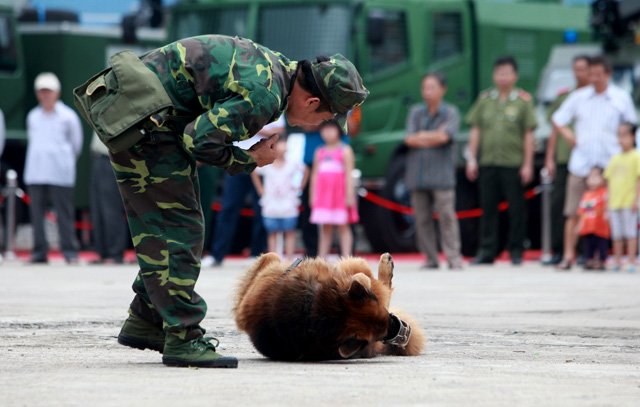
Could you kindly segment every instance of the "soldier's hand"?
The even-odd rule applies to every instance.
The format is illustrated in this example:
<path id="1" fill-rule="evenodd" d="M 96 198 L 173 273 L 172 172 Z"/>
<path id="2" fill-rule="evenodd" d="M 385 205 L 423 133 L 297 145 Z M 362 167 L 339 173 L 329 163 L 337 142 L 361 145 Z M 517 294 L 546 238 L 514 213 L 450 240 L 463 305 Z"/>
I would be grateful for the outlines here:
<path id="1" fill-rule="evenodd" d="M 545 160 L 545 167 L 547 170 L 549 174 L 549 176 L 553 178 L 555 176 L 556 170 L 556 165 L 554 160 L 552 159 L 550 160 Z"/>
<path id="2" fill-rule="evenodd" d="M 279 137 L 276 133 L 268 138 L 263 139 L 254 145 L 247 151 L 249 155 L 253 158 L 259 168 L 260 167 L 273 163 L 276 158 L 277 154 L 274 146 Z"/>
<path id="3" fill-rule="evenodd" d="M 473 181 L 477 180 L 479 172 L 477 163 L 474 159 L 473 161 L 469 160 L 471 161 L 467 161 L 466 168 L 466 175 L 469 180 L 473 182 Z"/>
<path id="4" fill-rule="evenodd" d="M 521 180 L 523 185 L 526 185 L 530 183 L 533 179 L 533 169 L 532 167 L 527 165 L 523 165 L 520 170 L 520 174 Z"/>

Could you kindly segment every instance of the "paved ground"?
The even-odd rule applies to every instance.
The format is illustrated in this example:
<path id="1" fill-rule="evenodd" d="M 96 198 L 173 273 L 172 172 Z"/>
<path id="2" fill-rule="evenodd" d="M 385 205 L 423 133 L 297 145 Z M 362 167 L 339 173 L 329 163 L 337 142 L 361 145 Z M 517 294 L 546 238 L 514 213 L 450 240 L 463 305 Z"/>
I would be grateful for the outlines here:
<path id="1" fill-rule="evenodd" d="M 640 273 L 557 273 L 532 262 L 513 270 L 507 263 L 457 272 L 420 272 L 417 261 L 396 261 L 394 304 L 415 316 L 425 327 L 429 340 L 426 352 L 421 357 L 407 358 L 381 357 L 369 360 L 323 363 L 277 363 L 266 360 L 256 353 L 247 338 L 236 331 L 229 312 L 231 293 L 246 261 L 234 260 L 221 269 L 205 269 L 196 288 L 209 304 L 209 311 L 203 325 L 222 340 L 224 352 L 240 357 L 240 368 L 233 370 L 182 369 L 163 367 L 158 353 L 128 349 L 118 345 L 115 339 L 131 296 L 130 284 L 137 269 L 131 266 L 26 266 L 4 262 L 0 267 L 0 406 L 92 406 L 329 405 L 378 406 L 419 405 L 464 406 L 640 406 Z"/>

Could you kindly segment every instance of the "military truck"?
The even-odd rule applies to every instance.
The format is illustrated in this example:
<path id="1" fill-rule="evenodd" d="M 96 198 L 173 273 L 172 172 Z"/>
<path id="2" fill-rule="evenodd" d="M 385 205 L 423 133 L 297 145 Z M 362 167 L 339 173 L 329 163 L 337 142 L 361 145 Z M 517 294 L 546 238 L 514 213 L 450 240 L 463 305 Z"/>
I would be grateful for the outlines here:
<path id="1" fill-rule="evenodd" d="M 78 24 L 78 16 L 73 12 L 62 10 L 46 10 L 43 14 L 29 9 L 16 12 L 13 8 L 0 6 L 0 96 L 0 106 L 6 119 L 7 139 L 5 150 L 2 156 L 3 166 L 2 177 L 7 167 L 12 168 L 22 174 L 25 160 L 26 146 L 25 122 L 28 111 L 37 104 L 33 88 L 33 81 L 36 75 L 43 71 L 52 71 L 59 77 L 62 84 L 61 99 L 72 107 L 72 89 L 83 80 L 105 67 L 109 56 L 122 49 L 129 48 L 141 52 L 160 45 L 166 41 L 166 32 L 162 29 L 145 28 L 138 31 L 135 43 L 126 37 L 121 27 L 85 27 Z M 76 189 L 76 204 L 79 220 L 88 218 L 90 163 L 89 147 L 92 133 L 88 124 L 84 123 L 84 139 L 83 151 L 78 162 Z M 20 206 L 21 221 L 26 213 L 24 206 Z M 84 241 L 88 241 L 88 228 L 84 228 Z"/>
<path id="2" fill-rule="evenodd" d="M 351 140 L 362 177 L 363 197 L 380 197 L 377 202 L 394 204 L 381 206 L 363 198 L 360 207 L 362 224 L 373 250 L 414 250 L 412 219 L 406 210 L 408 195 L 402 180 L 405 150 L 402 146 L 405 117 L 409 106 L 420 101 L 419 82 L 425 72 L 435 70 L 446 72 L 450 81 L 447 99 L 465 113 L 481 89 L 490 86 L 492 63 L 497 56 L 508 54 L 517 57 L 520 67 L 520 85 L 531 92 L 536 88 L 539 73 L 553 44 L 563 42 L 568 29 L 580 42 L 589 38 L 589 9 L 586 5 L 564 6 L 561 1 L 453 0 L 193 0 L 180 2 L 168 11 L 167 40 L 207 33 L 237 35 L 251 38 L 294 59 L 301 59 L 339 52 L 354 60 L 372 94 L 362 108 L 361 132 Z M 30 83 L 39 68 L 39 62 L 55 60 L 52 70 L 61 76 L 64 100 L 70 102 L 70 88 L 78 82 L 73 78 L 84 78 L 104 65 L 108 44 L 121 43 L 121 33 L 103 34 L 103 44 L 96 46 L 94 40 L 70 35 L 80 28 L 70 24 L 61 24 L 57 33 L 45 32 L 44 28 L 23 29 L 21 38 L 13 37 L 15 60 L 13 70 L 0 72 L 0 91 L 9 83 L 15 83 L 16 107 L 3 98 L 0 107 L 11 112 L 11 126 L 19 130 L 27 108 L 34 104 Z M 477 205 L 476 189 L 459 174 L 458 210 L 474 209 Z M 477 218 L 461 219 L 464 253 L 471 254 L 475 247 Z M 457 145 L 464 146 L 465 134 L 461 132 Z M 537 228 L 532 228 L 532 240 L 535 245 Z M 11 137 L 21 139 L 20 135 L 14 132 Z M 87 180 L 78 179 L 79 186 Z M 16 24 L 7 18 L 7 24 Z"/>
<path id="3" fill-rule="evenodd" d="M 445 72 L 449 80 L 448 100 L 465 113 L 481 89 L 490 86 L 492 63 L 496 57 L 506 54 L 516 56 L 520 66 L 520 86 L 532 92 L 536 89 L 540 72 L 554 44 L 561 43 L 568 37 L 580 41 L 589 41 L 589 9 L 586 5 L 566 6 L 559 1 L 431 0 L 311 0 L 303 2 L 295 0 L 202 0 L 181 3 L 172 9 L 169 36 L 176 38 L 211 32 L 249 37 L 294 59 L 312 58 L 317 55 L 339 52 L 353 59 L 372 94 L 362 107 L 361 132 L 351 139 L 367 197 L 377 197 L 374 204 L 368 199 L 360 199 L 361 222 L 373 250 L 415 250 L 413 222 L 407 210 L 409 199 L 403 182 L 405 150 L 402 146 L 405 119 L 409 105 L 420 101 L 419 83 L 422 75 L 428 71 L 437 70 Z M 458 209 L 464 211 L 478 207 L 475 185 L 467 182 L 460 171 L 458 178 Z M 477 218 L 461 219 L 464 253 L 471 254 L 475 248 Z M 537 245 L 539 227 L 531 227 L 531 240 Z M 463 148 L 466 136 L 462 131 L 457 144 Z M 537 216 L 537 205 L 532 205 L 532 214 Z"/>
<path id="4" fill-rule="evenodd" d="M 539 109 L 544 110 L 557 96 L 558 92 L 573 88 L 574 80 L 571 68 L 572 59 L 578 55 L 591 55 L 604 54 L 611 60 L 613 68 L 612 79 L 615 84 L 631 94 L 635 103 L 640 102 L 640 89 L 639 85 L 640 75 L 640 0 L 596 0 L 591 5 L 591 16 L 589 21 L 592 31 L 592 42 L 577 44 L 561 44 L 553 46 L 548 59 L 541 72 L 536 95 Z M 542 135 L 549 134 L 551 129 L 549 123 L 542 122 L 536 130 Z"/>

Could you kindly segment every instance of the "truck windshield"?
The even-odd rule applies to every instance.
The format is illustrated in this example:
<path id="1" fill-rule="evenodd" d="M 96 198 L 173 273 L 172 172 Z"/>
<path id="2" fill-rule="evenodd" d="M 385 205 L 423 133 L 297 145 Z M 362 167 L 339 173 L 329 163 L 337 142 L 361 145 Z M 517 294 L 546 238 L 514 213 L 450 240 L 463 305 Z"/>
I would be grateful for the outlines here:
<path id="1" fill-rule="evenodd" d="M 572 90 L 575 86 L 575 79 L 572 71 L 570 67 L 558 68 L 551 71 L 545 83 L 545 85 L 538 97 L 539 97 L 540 101 L 548 104 L 553 102 L 557 98 L 560 93 Z"/>
<path id="2" fill-rule="evenodd" d="M 0 15 L 0 71 L 5 72 L 14 72 L 17 68 L 17 50 L 15 40 L 15 32 L 11 19 L 6 15 Z"/>
<path id="3" fill-rule="evenodd" d="M 614 83 L 625 91 L 629 93 L 633 98 L 635 103 L 639 102 L 638 101 L 638 94 L 636 86 L 634 75 L 634 67 L 629 65 L 630 66 L 615 66 L 612 75 L 612 79 Z"/>
<path id="4" fill-rule="evenodd" d="M 292 60 L 311 59 L 319 55 L 331 55 L 335 53 L 348 54 L 349 35 L 351 31 L 351 9 L 346 5 L 281 5 L 262 7 L 259 15 L 258 34 L 257 41 L 266 46 L 282 53 Z"/>
<path id="5" fill-rule="evenodd" d="M 573 73 L 570 68 L 554 69 L 550 74 L 547 80 L 546 85 L 539 96 L 542 102 L 551 103 L 558 95 L 562 91 L 572 90 L 575 86 L 575 81 Z M 636 68 L 632 66 L 615 66 L 612 75 L 612 82 L 630 94 L 636 96 L 638 92 L 634 75 L 634 69 L 640 73 L 640 66 Z M 634 97 L 634 101 L 637 101 L 637 97 Z"/>
<path id="6" fill-rule="evenodd" d="M 208 33 L 247 37 L 247 21 L 248 9 L 245 7 L 232 7 L 230 8 L 209 8 L 200 10 L 181 10 L 176 12 L 175 21 L 175 34 L 177 38 L 184 38 Z"/>

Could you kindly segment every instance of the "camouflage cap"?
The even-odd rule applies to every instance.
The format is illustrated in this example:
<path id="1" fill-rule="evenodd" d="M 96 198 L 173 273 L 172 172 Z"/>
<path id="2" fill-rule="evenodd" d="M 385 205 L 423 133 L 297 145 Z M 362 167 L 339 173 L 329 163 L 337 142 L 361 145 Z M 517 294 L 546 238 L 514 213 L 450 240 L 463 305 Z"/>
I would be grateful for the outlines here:
<path id="1" fill-rule="evenodd" d="M 339 53 L 327 58 L 318 57 L 316 61 L 312 63 L 312 73 L 319 90 L 323 97 L 330 106 L 332 112 L 336 115 L 335 117 L 345 132 L 347 132 L 346 123 L 347 114 L 354 107 L 362 104 L 370 92 L 363 85 L 362 79 L 354 65 L 346 58 Z"/>

